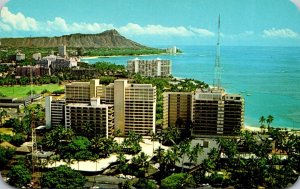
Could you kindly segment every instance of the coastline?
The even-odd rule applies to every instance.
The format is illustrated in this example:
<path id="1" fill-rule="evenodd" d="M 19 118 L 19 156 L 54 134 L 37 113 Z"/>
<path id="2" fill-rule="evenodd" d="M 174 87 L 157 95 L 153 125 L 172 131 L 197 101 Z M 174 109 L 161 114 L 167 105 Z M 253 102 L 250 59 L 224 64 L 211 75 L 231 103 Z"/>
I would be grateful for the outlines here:
<path id="1" fill-rule="evenodd" d="M 244 130 L 253 131 L 257 132 L 261 131 L 261 128 L 259 127 L 247 125 L 243 125 L 245 126 L 241 129 Z M 286 129 L 287 131 L 291 131 L 296 130 L 297 132 L 297 128 L 282 127 L 274 127 L 270 126 L 275 129 L 277 129 L 275 128 Z M 267 125 L 266 128 L 265 130 L 267 130 Z"/>
<path id="2" fill-rule="evenodd" d="M 170 54 L 166 53 L 159 53 L 157 54 L 147 54 L 133 55 L 127 54 L 129 55 L 114 55 L 102 56 L 104 55 L 96 56 L 81 56 L 80 59 L 91 59 L 102 58 L 106 58 L 121 57 L 125 57 L 130 56 L 134 57 L 132 56 L 139 57 L 153 56 L 158 55 L 178 55 L 183 53 Z"/>

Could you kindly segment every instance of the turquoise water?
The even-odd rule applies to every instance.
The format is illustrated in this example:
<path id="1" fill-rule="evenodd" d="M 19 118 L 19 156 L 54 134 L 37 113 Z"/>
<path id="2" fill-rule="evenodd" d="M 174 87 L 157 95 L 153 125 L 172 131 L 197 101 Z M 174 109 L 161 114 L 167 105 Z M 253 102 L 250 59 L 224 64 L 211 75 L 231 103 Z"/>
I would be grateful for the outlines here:
<path id="1" fill-rule="evenodd" d="M 245 99 L 245 125 L 258 126 L 258 120 L 261 115 L 267 116 L 271 114 L 274 118 L 272 125 L 276 127 L 300 128 L 300 47 L 236 47 L 223 46 L 221 50 L 222 80 L 222 84 L 228 93 L 241 93 Z M 158 57 L 162 59 L 170 59 L 172 62 L 172 73 L 174 77 L 193 78 L 201 80 L 212 85 L 214 74 L 215 52 L 215 46 L 181 46 L 179 48 L 185 52 L 179 55 L 155 55 L 138 57 L 141 59 L 153 59 Z M 135 58 L 137 56 L 124 56 L 117 57 L 90 59 L 83 60 L 90 63 L 94 63 L 98 61 L 106 61 L 113 62 L 117 64 L 126 65 L 127 60 Z M 245 90 L 245 94 L 240 92 Z"/>

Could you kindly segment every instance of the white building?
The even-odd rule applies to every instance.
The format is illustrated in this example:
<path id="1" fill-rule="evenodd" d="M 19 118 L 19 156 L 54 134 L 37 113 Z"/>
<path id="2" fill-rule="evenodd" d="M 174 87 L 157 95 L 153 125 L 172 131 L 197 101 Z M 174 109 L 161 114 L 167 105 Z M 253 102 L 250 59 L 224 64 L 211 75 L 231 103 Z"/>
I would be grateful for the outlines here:
<path id="1" fill-rule="evenodd" d="M 177 52 L 177 48 L 175 45 L 174 47 L 168 48 L 166 49 L 166 53 L 171 54 L 176 54 Z"/>
<path id="2" fill-rule="evenodd" d="M 138 73 L 142 76 L 149 77 L 167 77 L 171 75 L 171 61 L 169 60 L 162 60 L 159 58 L 152 60 L 141 60 L 137 58 L 130 60 L 127 63 L 127 71 L 130 73 Z"/>
<path id="3" fill-rule="evenodd" d="M 25 54 L 18 52 L 16 55 L 16 61 L 26 60 L 25 59 Z"/>
<path id="4" fill-rule="evenodd" d="M 39 59 L 38 64 L 47 68 L 51 67 L 53 69 L 59 69 L 66 68 L 77 67 L 78 59 L 76 58 L 65 58 L 58 56 L 52 55 L 48 55 L 50 56 L 43 57 L 40 61 Z"/>
<path id="5" fill-rule="evenodd" d="M 41 53 L 34 53 L 32 56 L 33 59 L 37 61 L 40 60 L 41 60 L 42 56 Z"/>

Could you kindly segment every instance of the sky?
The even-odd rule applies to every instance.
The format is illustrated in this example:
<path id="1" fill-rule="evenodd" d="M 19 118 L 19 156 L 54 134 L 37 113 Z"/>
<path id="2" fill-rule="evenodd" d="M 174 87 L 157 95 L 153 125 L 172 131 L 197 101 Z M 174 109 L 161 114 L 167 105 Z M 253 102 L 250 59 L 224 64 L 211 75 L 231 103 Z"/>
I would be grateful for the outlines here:
<path id="1" fill-rule="evenodd" d="M 0 38 L 7 37 L 52 36 L 58 36 L 75 33 L 100 33 L 109 29 L 114 29 L 118 30 L 120 34 L 126 37 L 142 44 L 151 46 L 168 45 L 215 45 L 217 38 L 217 29 L 218 17 L 220 14 L 221 20 L 221 45 L 249 46 L 300 46 L 300 0 L 191 0 L 75 0 L 0 0 L 1 15 L 0 20 Z"/>

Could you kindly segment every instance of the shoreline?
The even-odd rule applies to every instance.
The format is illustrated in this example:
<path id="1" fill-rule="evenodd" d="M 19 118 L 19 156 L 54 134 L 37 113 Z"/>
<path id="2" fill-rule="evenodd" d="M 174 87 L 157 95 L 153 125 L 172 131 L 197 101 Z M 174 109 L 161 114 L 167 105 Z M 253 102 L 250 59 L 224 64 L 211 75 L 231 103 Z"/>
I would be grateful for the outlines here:
<path id="1" fill-rule="evenodd" d="M 166 53 L 157 53 L 159 54 L 155 53 L 157 54 L 148 54 L 132 55 L 114 55 L 102 56 L 104 55 L 96 56 L 81 56 L 80 59 L 90 59 L 105 58 L 121 57 L 129 57 L 127 56 L 134 57 L 143 57 L 147 56 L 162 55 L 178 55 L 183 53 L 170 54 Z"/>
<path id="2" fill-rule="evenodd" d="M 260 133 L 261 129 L 262 128 L 258 127 L 249 125 L 243 125 L 245 126 L 241 129 L 244 130 L 253 131 L 257 132 L 258 130 Z M 279 128 L 282 129 L 286 129 L 288 131 L 293 131 L 293 130 L 297 131 L 300 130 L 296 128 L 282 127 L 278 127 L 270 126 L 275 129 Z M 267 125 L 265 129 L 266 131 L 267 129 Z"/>

